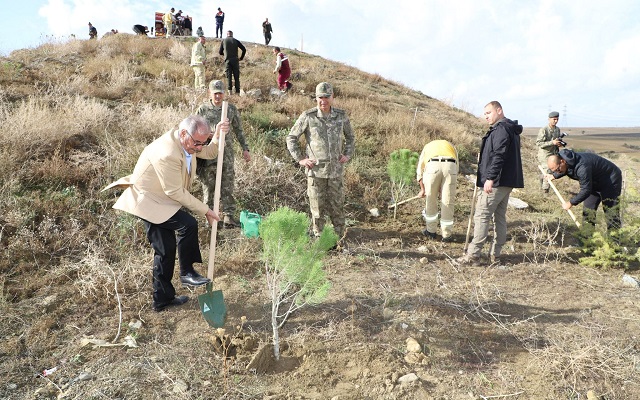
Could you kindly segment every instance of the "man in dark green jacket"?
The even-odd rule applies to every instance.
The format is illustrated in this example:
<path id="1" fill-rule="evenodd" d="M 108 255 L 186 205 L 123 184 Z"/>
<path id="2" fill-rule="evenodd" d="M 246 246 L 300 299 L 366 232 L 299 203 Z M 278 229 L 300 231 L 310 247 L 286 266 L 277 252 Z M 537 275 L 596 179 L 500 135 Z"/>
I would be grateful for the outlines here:
<path id="1" fill-rule="evenodd" d="M 246 49 L 242 43 L 233 37 L 233 32 L 229 30 L 227 33 L 227 37 L 220 43 L 219 54 L 224 56 L 225 64 L 225 69 L 227 80 L 227 86 L 228 92 L 230 95 L 233 86 L 232 77 L 235 81 L 235 93 L 240 94 L 240 82 L 239 78 L 240 76 L 239 61 L 243 60 L 246 52 Z M 242 50 L 239 58 L 238 56 L 238 49 Z"/>

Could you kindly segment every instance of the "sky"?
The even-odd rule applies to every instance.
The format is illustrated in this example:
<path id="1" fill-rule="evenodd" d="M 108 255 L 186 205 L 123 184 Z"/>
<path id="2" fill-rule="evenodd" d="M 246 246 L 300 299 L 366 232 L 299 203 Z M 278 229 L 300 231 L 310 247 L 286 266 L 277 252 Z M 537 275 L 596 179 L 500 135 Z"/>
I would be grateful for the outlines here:
<path id="1" fill-rule="evenodd" d="M 0 0 L 11 15 L 0 26 L 0 54 L 5 56 L 15 49 L 34 48 L 46 42 L 65 42 L 72 34 L 81 39 L 88 38 L 88 21 L 98 28 L 99 37 L 111 29 L 131 34 L 133 24 L 153 26 L 154 11 L 167 12 L 172 6 L 193 17 L 194 28 L 202 26 L 207 37 L 215 36 L 215 12 L 219 6 L 226 14 L 224 28 L 234 30 L 234 36 L 242 42 L 263 43 L 261 23 L 268 17 L 274 28 L 271 45 L 300 50 L 352 66 L 397 82 L 480 117 L 485 104 L 493 100 L 500 101 L 507 117 L 518 121 L 526 127 L 546 126 L 549 111 L 560 112 L 559 127 L 640 127 L 640 63 L 637 58 L 640 47 L 640 0 L 595 0 L 404 0 L 392 1 L 370 0 L 199 0 L 189 1 L 87 0 Z"/>

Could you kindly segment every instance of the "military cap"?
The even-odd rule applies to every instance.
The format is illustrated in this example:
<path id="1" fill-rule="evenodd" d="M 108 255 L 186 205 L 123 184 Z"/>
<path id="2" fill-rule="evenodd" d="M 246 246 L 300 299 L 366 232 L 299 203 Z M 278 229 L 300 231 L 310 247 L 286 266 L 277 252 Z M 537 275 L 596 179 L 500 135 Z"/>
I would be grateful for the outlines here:
<path id="1" fill-rule="evenodd" d="M 326 82 L 320 82 L 316 87 L 316 97 L 329 97 L 333 95 L 333 90 L 332 85 Z"/>
<path id="2" fill-rule="evenodd" d="M 557 118 L 559 117 L 559 113 L 557 111 L 554 111 L 550 112 L 548 117 L 551 118 Z"/>
<path id="3" fill-rule="evenodd" d="M 220 80 L 215 80 L 210 82 L 209 86 L 209 90 L 213 93 L 224 93 L 224 85 L 222 81 Z"/>

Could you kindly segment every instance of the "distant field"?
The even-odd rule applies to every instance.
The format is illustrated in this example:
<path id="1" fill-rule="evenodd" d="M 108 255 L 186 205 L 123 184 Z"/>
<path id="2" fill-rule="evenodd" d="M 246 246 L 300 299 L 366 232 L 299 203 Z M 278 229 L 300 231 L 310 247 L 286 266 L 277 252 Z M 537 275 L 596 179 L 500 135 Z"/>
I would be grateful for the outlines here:
<path id="1" fill-rule="evenodd" d="M 561 128 L 562 131 L 570 135 L 564 140 L 568 143 L 568 147 L 578 151 L 589 150 L 599 153 L 609 152 L 622 153 L 632 155 L 640 154 L 640 127 L 622 128 Z M 529 128 L 525 128 L 523 134 L 527 136 L 535 138 L 540 127 L 533 127 Z"/>

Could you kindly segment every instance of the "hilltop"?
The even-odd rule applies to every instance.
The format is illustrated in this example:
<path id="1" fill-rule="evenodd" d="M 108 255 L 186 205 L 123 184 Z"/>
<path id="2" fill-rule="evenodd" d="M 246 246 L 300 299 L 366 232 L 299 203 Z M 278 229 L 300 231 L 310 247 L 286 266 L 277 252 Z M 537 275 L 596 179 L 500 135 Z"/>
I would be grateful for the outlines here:
<path id="1" fill-rule="evenodd" d="M 417 152 L 431 139 L 442 138 L 456 144 L 461 160 L 461 175 L 473 174 L 478 142 L 486 128 L 475 116 L 392 81 L 318 56 L 287 49 L 293 69 L 293 90 L 283 96 L 276 91 L 271 48 L 246 42 L 248 53 L 240 67 L 244 95 L 229 99 L 239 108 L 253 159 L 249 164 L 236 157 L 238 208 L 264 214 L 284 205 L 307 213 L 304 174 L 289 157 L 283 140 L 299 113 L 314 106 L 313 93 L 317 82 L 330 81 L 335 87 L 336 107 L 347 110 L 356 135 L 356 153 L 346 172 L 347 252 L 332 252 L 324 266 L 333 285 L 326 303 L 296 312 L 282 330 L 283 359 L 265 363 L 260 370 L 246 368 L 258 349 L 272 339 L 259 239 L 244 238 L 237 229 L 220 231 L 215 284 L 223 291 L 229 312 L 225 333 L 212 331 L 196 307 L 198 290 L 176 287 L 193 299 L 185 306 L 161 313 L 151 311 L 151 253 L 139 220 L 110 209 L 118 193 L 99 190 L 131 171 L 142 148 L 196 109 L 205 95 L 194 91 L 189 59 L 192 40 L 153 39 L 120 34 L 96 40 L 77 40 L 15 51 L 0 60 L 0 98 L 4 133 L 0 161 L 0 272 L 0 397 L 16 399 L 45 398 L 99 399 L 461 399 L 466 398 L 583 399 L 589 390 L 608 399 L 640 398 L 637 370 L 640 291 L 623 285 L 621 269 L 597 269 L 580 265 L 574 227 L 556 200 L 539 191 L 533 139 L 522 137 L 526 188 L 513 194 L 530 204 L 527 210 L 509 209 L 508 265 L 457 268 L 449 260 L 462 254 L 473 186 L 464 176 L 459 176 L 454 243 L 446 244 L 422 238 L 421 200 L 400 206 L 396 219 L 387 207 L 391 197 L 386 167 L 390 152 L 405 147 Z M 224 78 L 223 63 L 216 56 L 207 69 L 207 81 Z M 637 159 L 621 154 L 615 161 L 628 171 L 637 171 Z M 203 258 L 207 260 L 209 230 L 199 221 Z M 576 191 L 575 183 L 564 181 L 557 184 L 566 195 Z M 419 343 L 419 352 L 408 352 L 405 342 L 411 337 Z M 218 43 L 210 37 L 207 47 L 215 52 Z M 374 207 L 383 213 L 377 218 L 368 211 Z M 417 185 L 406 193 L 408 198 L 418 193 Z M 630 179 L 629 193 L 636 191 L 635 182 Z"/>

